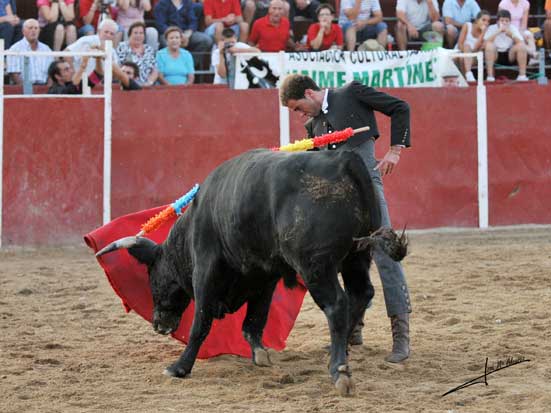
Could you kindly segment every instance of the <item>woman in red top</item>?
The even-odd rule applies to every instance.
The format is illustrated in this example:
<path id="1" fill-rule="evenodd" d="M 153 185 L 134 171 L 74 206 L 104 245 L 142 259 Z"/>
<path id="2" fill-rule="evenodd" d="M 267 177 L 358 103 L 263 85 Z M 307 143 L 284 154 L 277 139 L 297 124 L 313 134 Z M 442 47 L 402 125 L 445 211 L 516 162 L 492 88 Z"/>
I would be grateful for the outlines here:
<path id="1" fill-rule="evenodd" d="M 311 24 L 307 33 L 307 43 L 309 48 L 314 51 L 325 50 L 332 48 L 342 49 L 343 43 L 343 36 L 342 31 L 339 25 L 333 22 L 335 15 L 335 9 L 329 4 L 321 4 L 317 10 L 318 23 Z"/>

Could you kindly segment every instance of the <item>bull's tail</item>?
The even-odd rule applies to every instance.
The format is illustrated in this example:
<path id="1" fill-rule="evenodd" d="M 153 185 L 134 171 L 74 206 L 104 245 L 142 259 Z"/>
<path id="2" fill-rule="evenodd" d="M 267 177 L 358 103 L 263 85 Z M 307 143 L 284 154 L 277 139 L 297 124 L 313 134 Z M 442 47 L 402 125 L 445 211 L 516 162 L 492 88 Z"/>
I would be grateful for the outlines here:
<path id="1" fill-rule="evenodd" d="M 408 241 L 405 231 L 405 227 L 400 236 L 390 228 L 386 228 L 382 227 L 368 236 L 359 238 L 354 238 L 353 241 L 357 251 L 365 250 L 369 247 L 373 247 L 378 246 L 391 258 L 395 261 L 400 261 L 407 255 Z"/>

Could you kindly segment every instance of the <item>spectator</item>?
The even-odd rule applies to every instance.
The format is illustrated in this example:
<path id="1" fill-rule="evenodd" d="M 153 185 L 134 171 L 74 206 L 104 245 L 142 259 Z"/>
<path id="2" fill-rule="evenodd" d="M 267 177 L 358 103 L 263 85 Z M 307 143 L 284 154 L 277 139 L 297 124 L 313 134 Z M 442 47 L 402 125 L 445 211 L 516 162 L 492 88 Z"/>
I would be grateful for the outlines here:
<path id="1" fill-rule="evenodd" d="M 442 9 L 444 18 L 444 22 L 446 26 L 445 38 L 449 48 L 454 48 L 458 35 L 459 31 L 466 22 L 472 22 L 480 11 L 480 7 L 475 0 L 445 0 Z"/>
<path id="2" fill-rule="evenodd" d="M 239 0 L 204 0 L 204 11 L 206 28 L 205 33 L 213 38 L 216 45 L 223 39 L 222 32 L 225 28 L 231 28 L 242 43 L 246 41 L 249 33 L 249 25 L 243 19 L 241 12 L 241 5 Z"/>
<path id="3" fill-rule="evenodd" d="M 320 23 L 314 23 L 310 25 L 307 34 L 307 44 L 310 49 L 314 51 L 325 50 L 332 48 L 342 49 L 343 45 L 343 36 L 342 31 L 339 25 L 334 23 L 333 22 L 335 15 L 335 10 L 330 4 L 326 3 L 319 6 L 317 10 L 317 19 Z"/>
<path id="4" fill-rule="evenodd" d="M 356 43 L 362 43 L 368 39 L 376 38 L 379 44 L 385 48 L 387 43 L 387 38 L 388 32 L 386 23 L 383 22 L 383 16 L 379 0 L 342 0 L 341 5 L 341 10 L 339 18 L 339 23 L 345 36 L 346 48 L 350 51 L 354 51 L 356 47 Z"/>
<path id="5" fill-rule="evenodd" d="M 117 31 L 117 25 L 113 20 L 105 19 L 100 24 L 97 35 L 92 35 L 81 37 L 74 43 L 68 46 L 65 50 L 76 52 L 86 52 L 98 48 L 104 49 L 105 41 L 113 41 Z M 94 59 L 90 60 L 87 59 L 88 63 L 88 67 L 85 73 L 89 74 L 93 71 L 96 65 L 95 64 Z M 74 58 L 75 62 L 74 61 L 75 66 L 79 66 L 82 58 L 78 56 Z M 116 64 L 117 60 L 115 49 L 113 49 L 113 63 Z M 73 59 L 71 57 L 66 59 L 69 63 L 73 63 Z"/>
<path id="6" fill-rule="evenodd" d="M 38 40 L 39 38 L 40 29 L 38 21 L 34 19 L 26 19 L 23 25 L 23 38 L 19 41 L 13 44 L 9 49 L 11 51 L 41 51 L 52 51 L 48 46 Z M 30 79 L 33 84 L 46 84 L 48 77 L 48 68 L 53 59 L 53 56 L 29 56 L 29 69 Z M 16 84 L 22 84 L 24 80 L 22 74 L 24 70 L 24 56 L 7 56 L 7 72 L 12 80 Z"/>
<path id="7" fill-rule="evenodd" d="M 289 19 L 291 28 L 294 28 L 294 21 L 295 17 L 300 17 L 304 19 L 310 20 L 313 22 L 317 22 L 317 11 L 320 5 L 319 1 L 315 0 L 289 0 Z"/>
<path id="8" fill-rule="evenodd" d="M 92 35 L 96 33 L 96 28 L 100 22 L 100 19 L 112 18 L 114 17 L 114 10 L 111 8 L 112 0 L 79 0 L 79 8 L 81 21 L 81 25 L 78 31 L 79 37 L 84 36 Z"/>
<path id="9" fill-rule="evenodd" d="M 544 42 L 545 46 L 547 49 L 551 49 L 551 0 L 546 0 L 545 4 L 546 18 L 543 29 L 544 33 Z M 550 52 L 550 56 L 551 58 L 551 54 Z"/>
<path id="10" fill-rule="evenodd" d="M 483 50 L 484 42 L 484 36 L 488 28 L 490 21 L 490 13 L 486 10 L 481 10 L 477 15 L 473 23 L 469 22 L 465 23 L 462 27 L 458 42 L 457 47 L 461 52 L 466 53 L 476 52 Z M 465 77 L 468 82 L 475 82 L 476 80 L 472 72 L 473 58 L 464 58 L 463 61 L 465 69 Z"/>
<path id="11" fill-rule="evenodd" d="M 236 34 L 232 28 L 225 28 L 222 32 L 222 36 L 223 40 L 218 43 L 216 48 L 212 51 L 211 58 L 211 64 L 215 73 L 213 84 L 228 84 L 228 66 L 232 64 L 231 56 L 241 53 L 259 53 L 260 50 L 242 42 L 238 42 Z"/>
<path id="12" fill-rule="evenodd" d="M 191 0 L 160 0 L 153 9 L 158 31 L 166 34 L 166 30 L 171 26 L 175 26 L 181 29 L 183 40 L 183 47 L 187 47 L 191 52 L 210 52 L 213 44 L 212 38 L 206 34 L 198 31 L 198 19 L 193 8 L 193 4 Z M 166 35 L 161 40 L 162 46 L 166 45 Z"/>
<path id="13" fill-rule="evenodd" d="M 500 64 L 505 65 L 509 65 L 517 62 L 519 69 L 519 74 L 516 81 L 529 81 L 526 75 L 527 57 L 527 49 L 520 33 L 516 27 L 511 24 L 511 16 L 509 11 L 501 9 L 497 14 L 497 24 L 490 25 L 484 36 L 485 44 L 485 56 L 488 82 L 494 82 L 494 65 L 496 61 Z"/>
<path id="14" fill-rule="evenodd" d="M 76 41 L 77 37 L 77 32 L 75 24 L 75 17 L 74 0 L 37 0 L 38 14 L 38 19 L 41 29 L 40 40 L 45 43 L 51 48 L 56 51 L 61 50 L 64 42 L 68 45 Z"/>
<path id="15" fill-rule="evenodd" d="M 52 84 L 48 90 L 47 94 L 82 94 L 82 79 L 89 63 L 89 56 L 84 56 L 79 66 L 79 69 L 75 72 L 72 64 L 66 61 L 58 60 L 51 63 L 48 70 L 48 75 Z M 88 80 L 89 84 L 92 88 L 101 81 L 98 73 L 94 71 L 89 75 Z"/>
<path id="16" fill-rule="evenodd" d="M 396 28 L 396 39 L 398 50 L 406 50 L 408 41 L 412 39 L 422 39 L 422 34 L 428 31 L 434 31 L 444 36 L 444 26 L 440 19 L 439 6 L 437 0 L 398 0 L 396 8 L 397 23 Z"/>
<path id="17" fill-rule="evenodd" d="M 156 57 L 160 83 L 164 85 L 188 85 L 194 83 L 194 68 L 193 59 L 190 53 L 181 47 L 183 34 L 181 29 L 176 26 L 169 26 L 165 32 L 164 36 L 167 47 L 163 49 L 159 50 Z"/>
<path id="18" fill-rule="evenodd" d="M 530 6 L 529 0 L 501 0 L 498 6 L 498 10 L 502 9 L 510 11 L 511 17 L 511 24 L 517 28 L 521 34 L 527 46 L 527 50 L 530 57 L 532 58 L 529 62 L 529 64 L 538 64 L 538 54 L 536 50 L 535 38 L 532 32 L 528 28 L 528 17 Z"/>
<path id="19" fill-rule="evenodd" d="M 152 10 L 151 1 L 149 0 L 118 0 L 117 5 L 118 5 L 117 22 L 124 32 L 124 40 L 127 40 L 129 35 L 129 29 L 132 24 L 136 22 L 145 22 L 144 17 L 144 12 L 148 12 Z M 156 52 L 159 46 L 158 31 L 153 27 L 146 27 L 145 32 L 145 42 Z"/>
<path id="20" fill-rule="evenodd" d="M 290 35 L 290 27 L 289 20 L 283 16 L 284 12 L 283 0 L 271 0 L 268 10 L 268 14 L 254 22 L 249 40 L 249 44 L 259 49 L 263 52 L 274 52 L 285 51 L 287 47 L 294 48 Z"/>
<path id="21" fill-rule="evenodd" d="M 22 36 L 21 29 L 21 20 L 14 12 L 11 5 L 10 0 L 0 0 L 0 38 L 4 39 L 4 46 L 6 49 L 10 48 L 12 44 L 20 40 Z"/>
<path id="22" fill-rule="evenodd" d="M 156 81 L 158 77 L 158 72 L 156 68 L 156 62 L 155 51 L 148 45 L 144 43 L 146 30 L 144 22 L 137 21 L 131 25 L 128 32 L 128 41 L 122 42 L 117 46 L 117 58 L 119 65 L 129 61 L 134 63 L 138 66 L 139 72 L 136 81 L 144 86 L 152 86 Z"/>

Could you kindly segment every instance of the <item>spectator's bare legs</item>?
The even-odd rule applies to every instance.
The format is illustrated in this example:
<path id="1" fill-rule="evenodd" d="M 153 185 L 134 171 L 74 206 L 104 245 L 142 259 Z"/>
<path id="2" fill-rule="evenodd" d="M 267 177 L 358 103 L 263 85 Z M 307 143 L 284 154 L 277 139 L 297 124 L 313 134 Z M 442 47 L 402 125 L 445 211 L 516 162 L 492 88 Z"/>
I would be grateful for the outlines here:
<path id="1" fill-rule="evenodd" d="M 517 43 L 510 49 L 508 53 L 509 61 L 512 62 L 516 61 L 519 67 L 519 76 L 526 76 L 526 70 L 528 55 L 527 48 L 525 44 L 521 43 Z"/>
<path id="2" fill-rule="evenodd" d="M 66 46 L 67 46 L 73 43 L 77 40 L 77 33 L 76 26 L 71 24 L 65 27 L 65 40 Z"/>
<path id="3" fill-rule="evenodd" d="M 239 23 L 240 32 L 239 41 L 245 43 L 247 42 L 249 31 L 249 25 L 247 22 L 243 21 Z"/>
<path id="4" fill-rule="evenodd" d="M 497 50 L 494 43 L 489 41 L 487 41 L 484 50 L 486 65 L 487 77 L 494 77 L 494 64 L 497 58 Z"/>
<path id="5" fill-rule="evenodd" d="M 465 72 L 466 73 L 472 70 L 473 58 L 469 57 L 465 57 L 467 58 L 462 59 L 463 61 Z M 465 41 L 463 53 L 471 53 L 472 51 L 471 47 Z"/>
<path id="6" fill-rule="evenodd" d="M 377 40 L 379 44 L 381 44 L 386 50 L 388 38 L 388 30 L 386 29 L 382 31 L 377 35 Z"/>
<path id="7" fill-rule="evenodd" d="M 528 34 L 529 33 L 524 33 L 523 36 L 527 47 L 527 51 L 528 55 L 535 58 L 537 55 L 535 40 L 535 39 L 532 33 Z"/>
<path id="8" fill-rule="evenodd" d="M 54 33 L 53 50 L 56 51 L 60 51 L 65 37 L 65 30 L 63 25 L 61 24 L 57 24 Z"/>
<path id="9" fill-rule="evenodd" d="M 399 50 L 406 50 L 408 41 L 407 25 L 402 22 L 403 21 L 398 20 L 396 26 L 395 34 L 396 36 L 396 41 L 398 49 Z"/>
<path id="10" fill-rule="evenodd" d="M 432 30 L 444 36 L 445 29 L 443 23 L 439 21 L 434 21 L 436 22 L 432 22 Z"/>
<path id="11" fill-rule="evenodd" d="M 451 24 L 446 25 L 446 31 L 445 36 L 448 47 L 453 49 L 456 43 L 458 35 L 458 28 Z"/>
<path id="12" fill-rule="evenodd" d="M 247 0 L 242 10 L 242 14 L 244 21 L 250 25 L 252 24 L 252 22 L 256 8 L 256 5 L 255 0 Z"/>
<path id="13" fill-rule="evenodd" d="M 352 25 L 347 30 L 345 34 L 345 39 L 346 49 L 349 51 L 354 51 L 355 49 L 357 36 L 356 27 Z"/>

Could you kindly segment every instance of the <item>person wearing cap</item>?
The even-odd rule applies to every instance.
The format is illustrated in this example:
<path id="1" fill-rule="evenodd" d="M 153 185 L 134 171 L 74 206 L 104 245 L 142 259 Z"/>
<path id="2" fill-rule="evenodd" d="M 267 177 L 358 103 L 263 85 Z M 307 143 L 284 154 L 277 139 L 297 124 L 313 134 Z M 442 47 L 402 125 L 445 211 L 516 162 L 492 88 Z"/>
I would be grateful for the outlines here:
<path id="1" fill-rule="evenodd" d="M 366 166 L 370 176 L 381 213 L 381 222 L 383 227 L 391 227 L 390 218 L 384 195 L 382 177 L 392 174 L 397 168 L 402 149 L 410 146 L 410 109 L 406 102 L 355 81 L 336 89 L 321 89 L 309 76 L 293 74 L 285 78 L 280 87 L 280 100 L 282 105 L 310 119 L 304 124 L 310 138 L 334 131 L 369 126 L 370 130 L 356 134 L 345 142 L 340 144 L 334 149 L 354 152 L 360 156 Z M 392 352 L 384 359 L 393 367 L 405 361 L 410 355 L 409 336 L 409 314 L 412 310 L 407 284 L 403 270 L 399 262 L 394 261 L 377 247 L 371 252 L 381 277 L 387 313 L 391 321 L 393 344 Z M 375 160 L 375 142 L 379 135 L 374 111 L 380 112 L 391 117 L 391 147 L 380 161 Z M 346 279 L 346 283 L 364 282 L 363 274 L 367 278 L 371 257 L 358 257 L 357 268 L 354 280 Z M 354 345 L 362 344 L 363 315 L 349 339 L 349 344 Z"/>

